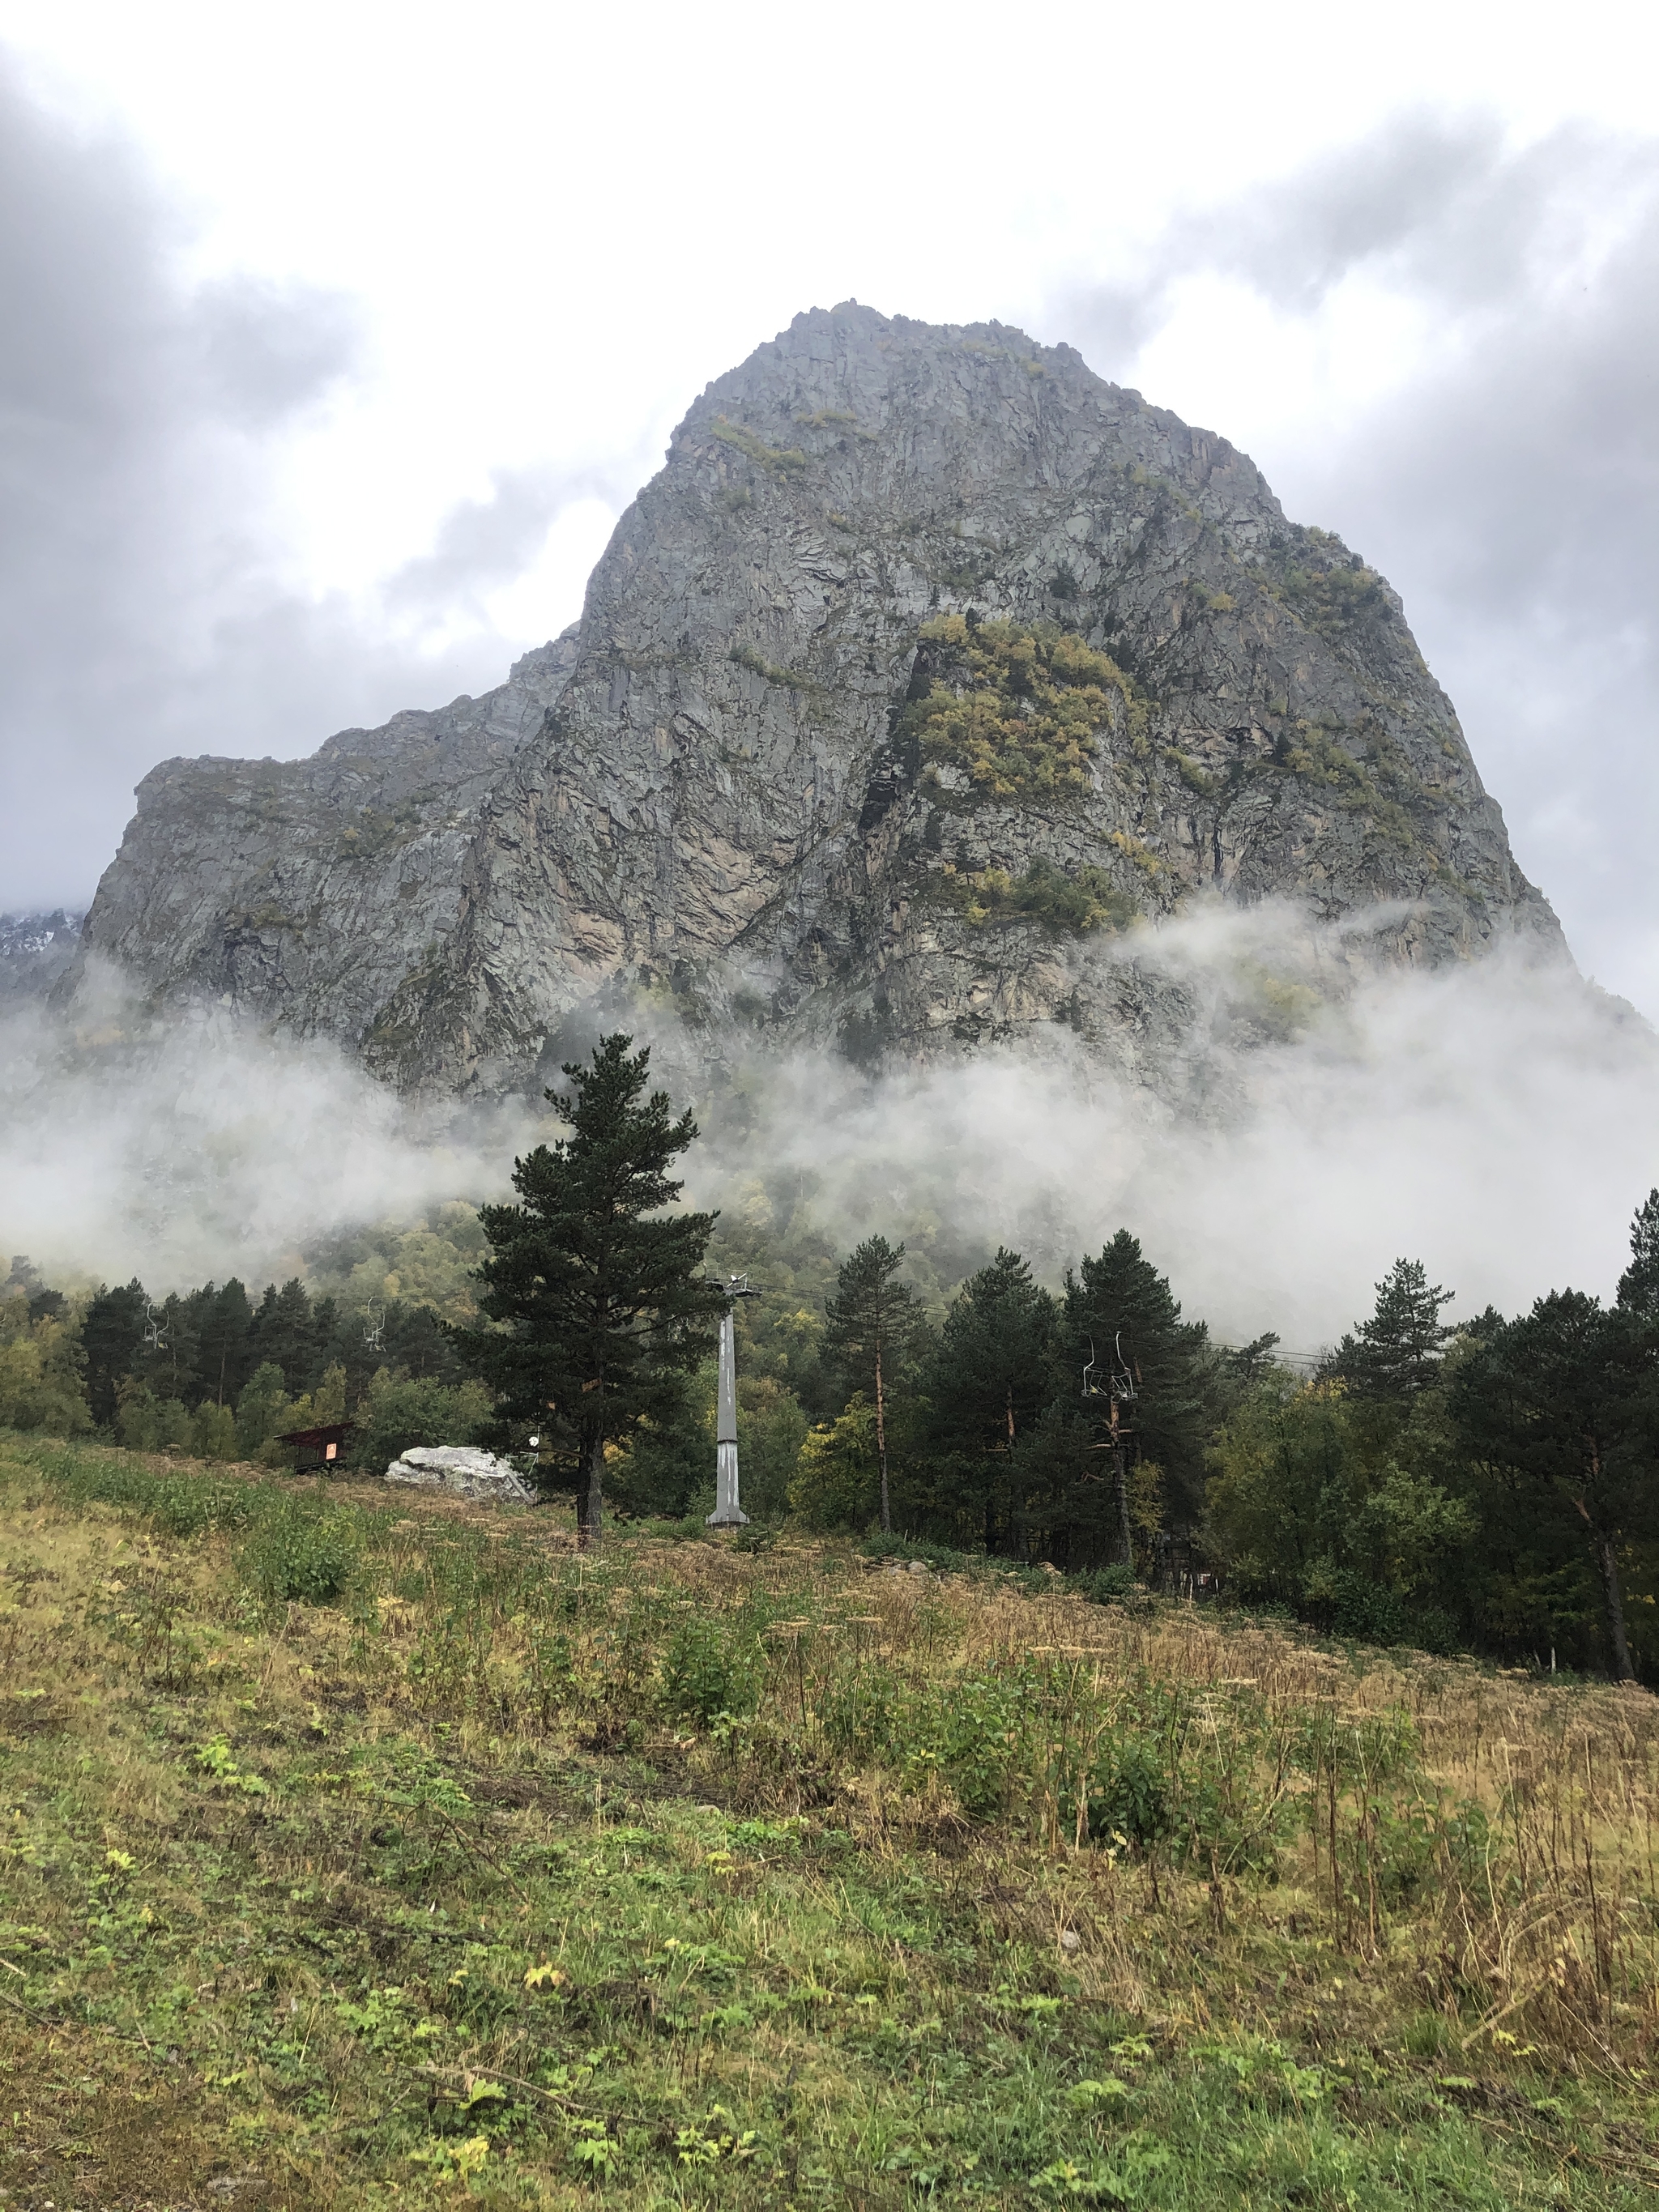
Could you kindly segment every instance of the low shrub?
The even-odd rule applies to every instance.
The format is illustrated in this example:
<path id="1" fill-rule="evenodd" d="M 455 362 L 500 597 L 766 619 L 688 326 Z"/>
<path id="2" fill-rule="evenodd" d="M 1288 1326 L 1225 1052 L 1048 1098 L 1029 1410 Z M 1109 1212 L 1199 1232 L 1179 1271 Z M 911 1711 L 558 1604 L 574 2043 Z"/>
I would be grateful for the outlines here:
<path id="1" fill-rule="evenodd" d="M 941 1572 L 966 1572 L 975 1564 L 984 1565 L 984 1559 L 934 1542 L 911 1539 L 892 1532 L 874 1531 L 863 1539 L 860 1547 L 865 1557 L 907 1562 L 918 1560 Z"/>
<path id="2" fill-rule="evenodd" d="M 1030 1707 L 1026 1683 L 1017 1670 L 964 1679 L 935 1700 L 922 1718 L 921 1737 L 906 1763 L 907 1778 L 914 1782 L 931 1766 L 949 1786 L 963 1810 L 977 1820 L 994 1817 L 1006 1808 L 1012 1780 L 1026 1764 L 1028 1722 Z"/>
<path id="3" fill-rule="evenodd" d="M 915 1540 L 893 1532 L 872 1532 L 862 1540 L 860 1548 L 865 1557 L 904 1562 L 918 1561 L 937 1572 L 961 1574 L 981 1579 L 990 1577 L 1031 1594 L 1048 1594 L 1055 1587 L 1054 1571 L 1044 1565 L 1032 1565 L 979 1552 L 965 1552 L 924 1540 Z"/>
<path id="4" fill-rule="evenodd" d="M 754 1711 L 764 1677 L 761 1650 L 751 1629 L 695 1620 L 682 1626 L 670 1638 L 661 1664 L 659 1696 L 665 1710 L 678 1717 L 708 1726 L 723 1714 L 737 1717 Z"/>
<path id="5" fill-rule="evenodd" d="M 284 1498 L 278 1510 L 258 1521 L 237 1559 L 244 1582 L 267 1607 L 296 1601 L 315 1605 L 331 1604 L 348 1593 L 357 1579 L 362 1560 L 362 1537 L 356 1516 L 348 1512 L 308 1510 L 307 1500 Z"/>
<path id="6" fill-rule="evenodd" d="M 210 1529 L 238 1530 L 247 1527 L 271 1494 L 243 1482 L 182 1475 L 156 1480 L 148 1505 L 149 1518 L 161 1532 L 183 1538 L 200 1534 Z"/>
<path id="7" fill-rule="evenodd" d="M 1097 1605 L 1121 1602 L 1134 1594 L 1136 1583 L 1133 1570 L 1126 1564 L 1113 1563 L 1067 1577 L 1067 1588 Z"/>
<path id="8" fill-rule="evenodd" d="M 1133 1736 L 1109 1742 L 1098 1754 L 1081 1794 L 1087 1803 L 1084 1833 L 1095 1842 L 1128 1844 L 1143 1850 L 1168 1838 L 1173 1825 L 1173 1796 L 1165 1770 L 1167 1762 L 1151 1744 Z M 1075 1786 L 1060 1804 L 1061 1819 L 1074 1828 L 1079 1816 L 1079 1793 Z"/>

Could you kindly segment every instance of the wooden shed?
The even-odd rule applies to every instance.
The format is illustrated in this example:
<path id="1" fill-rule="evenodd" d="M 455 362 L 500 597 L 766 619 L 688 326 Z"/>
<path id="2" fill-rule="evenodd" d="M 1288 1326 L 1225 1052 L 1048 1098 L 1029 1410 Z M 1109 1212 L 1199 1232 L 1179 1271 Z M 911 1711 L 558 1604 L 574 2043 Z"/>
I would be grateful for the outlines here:
<path id="1" fill-rule="evenodd" d="M 291 1448 L 295 1455 L 294 1462 L 295 1472 L 323 1470 L 334 1467 L 340 1460 L 345 1440 L 354 1433 L 357 1425 L 349 1420 L 281 1434 L 276 1440 Z"/>

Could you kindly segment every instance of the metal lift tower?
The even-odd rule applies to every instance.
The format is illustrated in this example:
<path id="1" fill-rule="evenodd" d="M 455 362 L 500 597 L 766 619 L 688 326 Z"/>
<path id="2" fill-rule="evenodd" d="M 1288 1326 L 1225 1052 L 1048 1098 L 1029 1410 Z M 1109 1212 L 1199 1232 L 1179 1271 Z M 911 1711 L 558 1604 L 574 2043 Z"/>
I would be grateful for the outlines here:
<path id="1" fill-rule="evenodd" d="M 720 1328 L 718 1369 L 716 1501 L 714 1511 L 707 1517 L 706 1525 L 715 1527 L 746 1526 L 749 1517 L 740 1509 L 735 1382 L 735 1314 L 737 1299 L 757 1295 L 745 1275 L 730 1277 L 723 1287 L 726 1302 Z"/>
<path id="2" fill-rule="evenodd" d="M 1091 1358 L 1082 1371 L 1082 1395 L 1085 1399 L 1108 1401 L 1107 1440 L 1091 1449 L 1109 1453 L 1112 1460 L 1121 1562 L 1133 1570 L 1134 1556 L 1128 1497 L 1127 1446 L 1133 1430 L 1122 1417 L 1125 1410 L 1133 1408 L 1138 1394 L 1130 1361 L 1122 1352 L 1121 1330 L 1115 1337 L 1114 1355 L 1108 1383 L 1103 1384 L 1094 1380 L 1097 1364 L 1093 1339 L 1090 1337 Z"/>

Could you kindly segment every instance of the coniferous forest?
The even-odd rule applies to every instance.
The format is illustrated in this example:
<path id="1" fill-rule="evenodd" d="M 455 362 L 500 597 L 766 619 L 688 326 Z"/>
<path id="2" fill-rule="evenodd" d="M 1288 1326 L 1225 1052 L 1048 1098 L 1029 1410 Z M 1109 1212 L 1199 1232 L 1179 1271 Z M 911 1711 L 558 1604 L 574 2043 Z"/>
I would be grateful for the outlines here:
<path id="1" fill-rule="evenodd" d="M 1659 1662 L 1659 1190 L 1638 1207 L 1614 1302 L 1551 1288 L 1525 1314 L 1446 1320 L 1455 1294 L 1407 1256 L 1382 1268 L 1373 1304 L 1316 1359 L 1286 1360 L 1271 1333 L 1242 1346 L 1218 1344 L 1127 1228 L 1045 1284 L 1009 1249 L 958 1274 L 933 1238 L 914 1254 L 881 1232 L 839 1249 L 799 1189 L 752 1185 L 720 1217 L 672 1211 L 681 1187 L 667 1172 L 696 1133 L 647 1087 L 648 1056 L 610 1038 L 556 1103 L 574 1135 L 518 1164 L 518 1206 L 446 1207 L 419 1228 L 369 1231 L 308 1255 L 308 1274 L 255 1289 L 234 1276 L 156 1296 L 139 1280 L 66 1294 L 17 1258 L 0 1297 L 0 1425 L 209 1460 L 288 1464 L 283 1431 L 349 1420 L 345 1468 L 375 1474 L 411 1444 L 477 1441 L 519 1453 L 540 1432 L 534 1473 L 544 1491 L 586 1501 L 597 1475 L 610 1512 L 699 1529 L 714 1487 L 713 1278 L 743 1273 L 757 1294 L 737 1305 L 743 1503 L 757 1525 L 860 1535 L 879 1549 L 1049 1567 L 1102 1597 L 1141 1586 L 1301 1621 L 1338 1638 L 1485 1655 L 1509 1664 L 1652 1680 Z M 591 1309 L 549 1300 L 545 1282 L 559 1267 L 656 1270 L 611 1336 L 607 1426 L 568 1376 L 607 1357 Z M 634 1243 L 569 1243 L 570 1219 L 598 1220 L 632 1176 Z M 537 1292 L 514 1304 L 533 1227 Z"/>

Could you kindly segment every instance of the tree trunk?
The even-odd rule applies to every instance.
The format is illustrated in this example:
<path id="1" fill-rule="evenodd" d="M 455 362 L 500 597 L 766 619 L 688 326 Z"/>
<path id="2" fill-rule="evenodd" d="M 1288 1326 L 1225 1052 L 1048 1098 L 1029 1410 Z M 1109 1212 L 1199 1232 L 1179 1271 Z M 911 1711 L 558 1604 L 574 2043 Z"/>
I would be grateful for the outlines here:
<path id="1" fill-rule="evenodd" d="M 1115 1452 L 1116 1500 L 1118 1509 L 1119 1536 L 1123 1564 L 1133 1571 L 1134 1565 L 1133 1535 L 1128 1499 L 1125 1449 L 1120 1444 Z"/>
<path id="2" fill-rule="evenodd" d="M 603 1504 L 604 1437 L 599 1430 L 585 1428 L 581 1434 L 577 1509 L 577 1534 L 579 1549 L 586 1550 L 598 1547 L 602 1526 Z"/>
<path id="3" fill-rule="evenodd" d="M 1614 1545 L 1611 1538 L 1598 1531 L 1595 1537 L 1597 1565 L 1602 1585 L 1607 1627 L 1613 1662 L 1612 1670 L 1614 1680 L 1627 1681 L 1636 1679 L 1627 1643 L 1621 1588 Z"/>
<path id="4" fill-rule="evenodd" d="M 1133 1571 L 1134 1561 L 1127 1475 L 1127 1447 L 1118 1436 L 1118 1402 L 1115 1399 L 1111 1404 L 1111 1431 L 1120 1540 L 1123 1564 Z"/>
<path id="5" fill-rule="evenodd" d="M 880 1525 L 883 1534 L 890 1533 L 891 1528 L 888 1462 L 885 1441 L 884 1382 L 880 1348 L 876 1348 L 874 1373 L 876 1424 L 880 1489 Z"/>
<path id="6" fill-rule="evenodd" d="M 1572 1503 L 1590 1536 L 1603 1594 L 1605 1624 L 1608 1638 L 1613 1679 L 1620 1682 L 1636 1679 L 1627 1643 L 1622 1595 L 1614 1540 L 1598 1523 L 1580 1496 L 1574 1496 Z M 1599 1474 L 1599 1458 L 1594 1462 Z"/>

